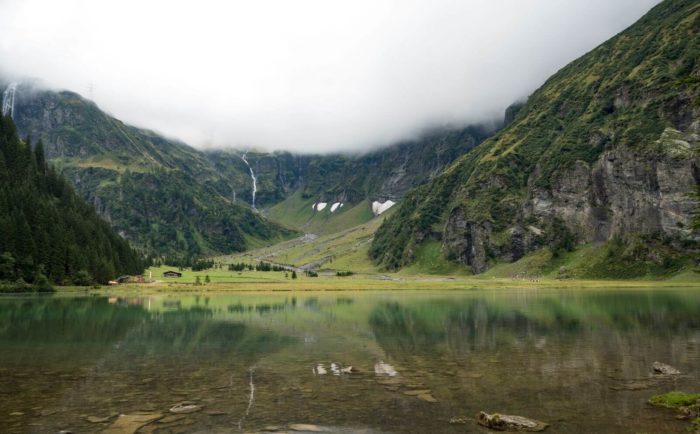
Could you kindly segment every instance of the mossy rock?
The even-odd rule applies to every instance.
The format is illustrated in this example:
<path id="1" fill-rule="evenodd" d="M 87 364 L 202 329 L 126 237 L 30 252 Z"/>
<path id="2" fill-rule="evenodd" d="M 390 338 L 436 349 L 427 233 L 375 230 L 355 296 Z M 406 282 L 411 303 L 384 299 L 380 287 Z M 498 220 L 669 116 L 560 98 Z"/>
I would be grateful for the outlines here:
<path id="1" fill-rule="evenodd" d="M 675 409 L 679 409 L 697 404 L 700 399 L 700 393 L 686 393 L 677 391 L 673 391 L 665 394 L 652 396 L 649 400 L 650 404 L 663 407 Z"/>

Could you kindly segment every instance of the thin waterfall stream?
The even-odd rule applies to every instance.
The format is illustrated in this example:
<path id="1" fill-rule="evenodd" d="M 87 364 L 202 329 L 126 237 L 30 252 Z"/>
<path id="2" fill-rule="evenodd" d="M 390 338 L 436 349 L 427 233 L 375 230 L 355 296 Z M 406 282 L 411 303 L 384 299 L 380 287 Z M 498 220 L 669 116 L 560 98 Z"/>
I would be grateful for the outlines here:
<path id="1" fill-rule="evenodd" d="M 241 157 L 241 158 L 248 167 L 249 169 L 252 180 L 252 195 L 251 208 L 256 209 L 255 201 L 256 197 L 257 189 L 257 180 L 254 172 L 252 167 L 249 163 L 246 158 L 246 154 L 244 153 Z"/>
<path id="2" fill-rule="evenodd" d="M 18 85 L 17 81 L 12 83 L 10 83 L 3 93 L 2 108 L 2 115 L 5 116 L 9 115 L 10 117 L 14 117 L 14 112 L 15 98 L 16 90 Z"/>

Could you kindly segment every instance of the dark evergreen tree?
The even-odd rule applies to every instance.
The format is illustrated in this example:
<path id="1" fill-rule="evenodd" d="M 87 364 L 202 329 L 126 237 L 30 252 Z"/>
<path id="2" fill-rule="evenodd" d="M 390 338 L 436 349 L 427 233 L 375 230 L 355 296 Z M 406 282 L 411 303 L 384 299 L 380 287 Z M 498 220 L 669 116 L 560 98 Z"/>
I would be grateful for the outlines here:
<path id="1" fill-rule="evenodd" d="M 0 291 L 25 290 L 49 290 L 51 284 L 79 284 L 104 283 L 120 274 L 137 274 L 143 271 L 145 261 L 95 213 L 94 209 L 82 200 L 56 171 L 46 163 L 43 146 L 40 141 L 32 148 L 29 138 L 24 143 L 18 138 L 14 124 L 9 117 L 0 116 L 0 228 Z"/>

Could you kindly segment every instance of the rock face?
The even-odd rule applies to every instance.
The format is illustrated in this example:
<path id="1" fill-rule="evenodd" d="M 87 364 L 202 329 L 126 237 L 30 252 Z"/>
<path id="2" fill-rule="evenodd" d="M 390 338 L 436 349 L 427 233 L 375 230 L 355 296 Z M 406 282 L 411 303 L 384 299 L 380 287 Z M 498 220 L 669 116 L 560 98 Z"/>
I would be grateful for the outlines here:
<path id="1" fill-rule="evenodd" d="M 479 273 L 485 271 L 488 266 L 486 251 L 486 245 L 491 230 L 489 222 L 472 222 L 468 221 L 463 209 L 458 208 L 451 213 L 444 230 L 444 245 L 448 252 L 448 259 L 456 260 L 471 267 L 474 272 Z"/>
<path id="2" fill-rule="evenodd" d="M 471 267 L 478 274 L 488 269 L 488 252 L 500 260 L 515 261 L 528 252 L 547 245 L 545 229 L 551 230 L 551 222 L 558 218 L 579 242 L 598 242 L 616 239 L 627 241 L 631 236 L 650 235 L 664 235 L 680 239 L 696 239 L 690 228 L 698 206 L 697 202 L 690 194 L 700 183 L 700 154 L 694 151 L 700 144 L 697 132 L 684 133 L 667 128 L 652 149 L 635 150 L 626 147 L 604 152 L 592 165 L 579 160 L 570 167 L 554 173 L 550 188 L 532 188 L 522 206 L 522 210 L 508 230 L 509 242 L 504 247 L 495 245 L 492 241 L 493 233 L 489 222 L 468 221 L 464 211 L 459 208 L 452 211 L 445 226 L 443 242 L 449 257 Z M 672 141 L 668 137 L 683 137 Z M 523 220 L 535 224 L 524 225 Z M 532 186 L 536 173 L 531 176 Z"/>
<path id="3" fill-rule="evenodd" d="M 645 147 L 640 150 L 624 147 L 605 152 L 591 166 L 583 161 L 575 161 L 573 167 L 556 173 L 550 190 L 533 189 L 525 205 L 525 218 L 532 216 L 543 222 L 558 216 L 581 242 L 606 241 L 614 237 L 625 239 L 631 234 L 650 234 L 661 233 L 685 237 L 690 235 L 690 223 L 698 204 L 689 194 L 700 182 L 700 160 L 695 150 L 699 144 L 697 132 L 682 133 L 668 127 L 651 149 Z M 685 140 L 671 140 L 675 136 Z"/>

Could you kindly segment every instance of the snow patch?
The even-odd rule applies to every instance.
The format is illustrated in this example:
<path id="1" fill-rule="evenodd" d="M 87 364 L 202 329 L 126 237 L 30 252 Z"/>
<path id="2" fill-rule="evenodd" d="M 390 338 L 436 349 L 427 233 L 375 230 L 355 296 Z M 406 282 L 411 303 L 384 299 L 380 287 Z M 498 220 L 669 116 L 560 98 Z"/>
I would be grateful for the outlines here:
<path id="1" fill-rule="evenodd" d="M 372 211 L 376 216 L 380 215 L 387 210 L 392 207 L 396 203 L 391 200 L 388 200 L 384 202 L 374 201 L 372 204 Z"/>
<path id="2" fill-rule="evenodd" d="M 331 213 L 335 212 L 338 208 L 342 206 L 342 203 L 336 202 L 331 206 L 330 211 Z"/>
<path id="3" fill-rule="evenodd" d="M 322 202 L 320 202 L 316 204 L 316 211 L 320 212 L 321 211 L 326 208 L 327 204 L 328 203 Z"/>

